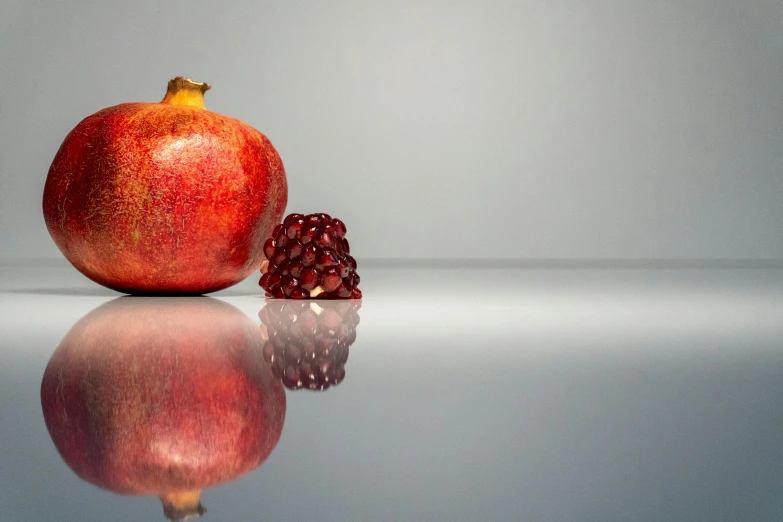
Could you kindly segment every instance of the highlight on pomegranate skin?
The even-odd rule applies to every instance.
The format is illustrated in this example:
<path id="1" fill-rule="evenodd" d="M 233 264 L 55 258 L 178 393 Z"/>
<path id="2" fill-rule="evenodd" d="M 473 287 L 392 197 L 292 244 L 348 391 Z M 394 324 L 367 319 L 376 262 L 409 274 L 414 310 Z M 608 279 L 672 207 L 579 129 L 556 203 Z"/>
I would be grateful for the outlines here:
<path id="1" fill-rule="evenodd" d="M 265 342 L 263 352 L 264 360 L 271 365 L 272 373 L 280 379 L 285 387 L 291 390 L 306 389 L 316 391 L 325 390 L 342 382 L 345 376 L 345 366 L 349 353 L 349 348 L 355 341 L 361 300 L 293 300 L 279 301 L 269 301 L 260 312 L 262 338 Z"/>
<path id="2" fill-rule="evenodd" d="M 362 299 L 362 293 L 358 287 L 360 278 L 356 271 L 357 265 L 355 258 L 350 253 L 350 248 L 346 237 L 347 227 L 341 220 L 324 213 L 315 213 L 307 215 L 294 213 L 288 215 L 283 222 L 274 228 L 272 235 L 264 244 L 264 253 L 266 260 L 262 265 L 262 276 L 258 284 L 266 291 L 266 297 L 300 299 Z"/>

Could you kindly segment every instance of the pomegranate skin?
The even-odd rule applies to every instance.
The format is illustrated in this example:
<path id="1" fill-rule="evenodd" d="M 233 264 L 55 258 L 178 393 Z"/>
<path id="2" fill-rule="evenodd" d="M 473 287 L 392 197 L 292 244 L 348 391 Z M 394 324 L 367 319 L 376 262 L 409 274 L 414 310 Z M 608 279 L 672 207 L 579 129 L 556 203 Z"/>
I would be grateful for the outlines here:
<path id="1" fill-rule="evenodd" d="M 53 354 L 42 377 L 41 402 L 45 422 L 56 448 L 68 466 L 83 480 L 120 494 L 158 495 L 171 512 L 171 499 L 237 478 L 260 465 L 274 449 L 282 432 L 286 408 L 285 391 L 262 358 L 257 326 L 233 306 L 210 298 L 176 298 L 166 299 L 123 297 L 96 308 L 74 325 Z M 201 512 L 197 494 L 191 512 Z"/>
<path id="2" fill-rule="evenodd" d="M 263 260 L 263 242 L 283 216 L 287 202 L 287 182 L 281 158 L 267 137 L 239 120 L 203 109 L 203 92 L 209 87 L 178 78 L 170 81 L 168 94 L 161 103 L 127 103 L 104 109 L 82 120 L 66 137 L 50 166 L 43 194 L 43 214 L 50 235 L 69 262 L 90 279 L 109 288 L 131 294 L 199 294 L 219 290 L 237 283 L 256 271 Z"/>

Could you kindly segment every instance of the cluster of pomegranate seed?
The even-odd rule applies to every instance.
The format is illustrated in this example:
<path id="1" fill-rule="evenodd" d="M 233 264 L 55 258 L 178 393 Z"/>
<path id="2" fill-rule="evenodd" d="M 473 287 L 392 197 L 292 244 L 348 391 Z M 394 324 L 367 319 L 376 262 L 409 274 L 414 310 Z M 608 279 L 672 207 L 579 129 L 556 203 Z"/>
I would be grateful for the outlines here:
<path id="1" fill-rule="evenodd" d="M 293 213 L 287 216 L 282 224 L 277 225 L 272 236 L 263 244 L 266 257 L 265 272 L 258 283 L 266 292 L 267 297 L 302 299 L 312 298 L 325 299 L 360 299 L 362 294 L 358 287 L 360 278 L 356 271 L 356 260 L 351 256 L 344 222 L 323 213 L 305 215 Z"/>
<path id="2" fill-rule="evenodd" d="M 285 387 L 292 389 L 324 390 L 341 382 L 345 376 L 344 365 L 347 361 L 350 345 L 356 340 L 356 327 L 359 322 L 358 311 L 361 305 L 361 301 L 271 301 L 258 313 L 262 323 L 262 335 L 267 339 L 263 349 L 264 358 L 271 365 L 274 375 L 280 378 Z"/>

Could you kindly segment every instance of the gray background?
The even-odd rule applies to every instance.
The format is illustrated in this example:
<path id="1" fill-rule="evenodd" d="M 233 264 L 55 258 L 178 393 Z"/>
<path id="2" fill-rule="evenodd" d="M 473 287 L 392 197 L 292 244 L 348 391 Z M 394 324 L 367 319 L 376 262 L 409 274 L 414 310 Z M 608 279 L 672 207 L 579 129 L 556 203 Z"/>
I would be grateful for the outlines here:
<path id="1" fill-rule="evenodd" d="M 346 220 L 354 251 L 359 258 L 666 258 L 781 259 L 783 250 L 783 2 L 750 0 L 602 1 L 333 1 L 141 2 L 0 0 L 0 258 L 60 257 L 44 227 L 39 204 L 47 169 L 63 137 L 80 119 L 104 107 L 127 101 L 159 101 L 171 76 L 182 75 L 213 84 L 206 101 L 209 109 L 243 119 L 269 136 L 284 159 L 291 189 L 289 211 L 328 211 Z"/>

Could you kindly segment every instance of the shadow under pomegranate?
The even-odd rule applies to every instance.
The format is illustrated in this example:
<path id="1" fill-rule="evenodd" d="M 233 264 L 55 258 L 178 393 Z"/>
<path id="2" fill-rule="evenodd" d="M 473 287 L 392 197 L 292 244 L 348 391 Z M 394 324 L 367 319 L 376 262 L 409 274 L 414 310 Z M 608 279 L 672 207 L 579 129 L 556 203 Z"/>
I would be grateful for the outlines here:
<path id="1" fill-rule="evenodd" d="M 201 489 L 236 479 L 264 462 L 277 444 L 283 428 L 286 406 L 285 391 L 263 358 L 257 327 L 246 315 L 226 303 L 207 297 L 157 299 L 140 297 L 121 297 L 93 310 L 74 325 L 53 354 L 42 378 L 41 399 L 44 418 L 52 439 L 63 460 L 81 479 L 119 494 L 159 496 L 167 519 L 180 520 L 206 512 L 200 501 Z"/>

